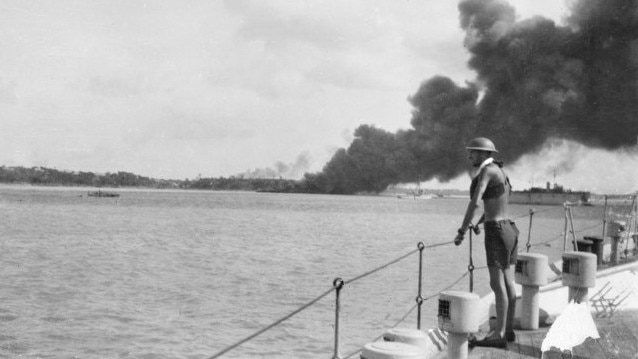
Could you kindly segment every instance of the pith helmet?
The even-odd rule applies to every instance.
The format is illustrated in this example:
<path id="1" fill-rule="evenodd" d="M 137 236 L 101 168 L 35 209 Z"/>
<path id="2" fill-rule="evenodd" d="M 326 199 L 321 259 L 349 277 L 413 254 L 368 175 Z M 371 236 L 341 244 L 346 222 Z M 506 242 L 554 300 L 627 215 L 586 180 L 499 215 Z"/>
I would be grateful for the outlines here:
<path id="1" fill-rule="evenodd" d="M 467 147 L 465 148 L 468 150 L 476 150 L 492 152 L 498 152 L 495 147 L 494 143 L 490 140 L 481 136 L 470 141 Z"/>

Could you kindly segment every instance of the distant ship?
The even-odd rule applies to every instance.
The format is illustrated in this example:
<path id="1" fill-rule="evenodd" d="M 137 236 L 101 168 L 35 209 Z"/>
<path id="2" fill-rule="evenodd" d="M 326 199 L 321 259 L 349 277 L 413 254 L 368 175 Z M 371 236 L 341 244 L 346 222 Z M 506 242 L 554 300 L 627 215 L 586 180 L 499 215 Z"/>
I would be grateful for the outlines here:
<path id="1" fill-rule="evenodd" d="M 553 188 L 548 181 L 546 187 L 546 188 L 535 187 L 522 191 L 512 191 L 509 198 L 509 203 L 520 204 L 549 205 L 562 205 L 566 203 L 574 205 L 593 205 L 590 201 L 591 193 L 583 191 L 572 191 L 554 183 Z"/>

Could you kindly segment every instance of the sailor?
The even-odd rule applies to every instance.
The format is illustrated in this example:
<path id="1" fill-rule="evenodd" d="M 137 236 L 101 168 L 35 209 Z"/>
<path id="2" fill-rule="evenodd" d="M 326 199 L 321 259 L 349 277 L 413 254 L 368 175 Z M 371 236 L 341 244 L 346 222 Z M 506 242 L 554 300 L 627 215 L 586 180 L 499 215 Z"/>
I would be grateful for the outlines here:
<path id="1" fill-rule="evenodd" d="M 498 152 L 493 142 L 487 138 L 479 137 L 470 141 L 467 147 L 469 160 L 473 167 L 470 194 L 471 199 L 460 227 L 454 241 L 456 245 L 460 245 L 473 220 L 479 200 L 483 200 L 484 213 L 479 220 L 477 224 L 484 222 L 486 256 L 490 279 L 490 286 L 495 295 L 496 317 L 496 322 L 492 331 L 483 340 L 470 340 L 470 346 L 506 347 L 507 341 L 515 341 L 513 326 L 516 298 L 514 279 L 514 266 L 517 260 L 518 240 L 519 231 L 513 221 L 509 219 L 507 211 L 509 194 L 511 189 L 510 181 L 502 168 L 502 163 L 495 161 L 492 155 Z"/>

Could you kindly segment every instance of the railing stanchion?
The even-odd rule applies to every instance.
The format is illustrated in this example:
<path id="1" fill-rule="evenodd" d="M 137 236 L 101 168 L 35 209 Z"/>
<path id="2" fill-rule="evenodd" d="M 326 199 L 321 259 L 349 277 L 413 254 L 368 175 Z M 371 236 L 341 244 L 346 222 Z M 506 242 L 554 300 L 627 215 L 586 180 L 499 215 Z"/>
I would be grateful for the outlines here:
<path id="1" fill-rule="evenodd" d="M 564 214 L 565 220 L 564 225 L 563 248 L 563 252 L 567 251 L 566 250 L 566 244 L 568 233 L 568 208 L 566 203 L 563 204 L 565 212 Z"/>
<path id="2" fill-rule="evenodd" d="M 340 291 L 344 285 L 344 281 L 340 278 L 335 278 L 333 281 L 333 287 L 335 288 L 336 294 L 335 318 L 335 337 L 334 350 L 334 354 L 332 359 L 341 359 L 339 348 L 339 340 L 340 336 L 339 331 L 339 324 L 340 302 Z"/>
<path id="3" fill-rule="evenodd" d="M 474 278 L 473 274 L 474 268 L 472 254 L 473 248 L 472 250 L 473 244 L 473 236 L 472 234 L 474 230 L 474 225 L 470 225 L 469 230 L 469 263 L 468 267 L 469 275 L 469 290 L 472 294 L 473 292 L 474 282 Z"/>
<path id="4" fill-rule="evenodd" d="M 602 237 L 600 237 L 604 240 L 606 235 L 606 231 L 607 215 L 608 197 L 609 196 L 605 195 L 605 200 L 603 214 L 603 220 Z"/>
<path id="5" fill-rule="evenodd" d="M 573 219 L 572 206 L 568 206 L 568 210 L 569 220 L 571 231 L 572 237 L 573 249 L 574 251 L 578 251 L 576 235 L 575 234 Z"/>
<path id="6" fill-rule="evenodd" d="M 535 213 L 533 209 L 530 209 L 529 212 L 529 223 L 528 238 L 526 246 L 526 251 L 529 252 L 531 245 L 531 240 L 532 222 L 534 213 Z"/>
<path id="7" fill-rule="evenodd" d="M 419 269 L 418 276 L 419 274 L 418 283 L 418 294 L 416 298 L 417 306 L 417 329 L 421 329 L 421 309 L 424 298 L 422 296 L 422 287 L 423 265 L 423 251 L 425 247 L 424 242 L 419 242 L 417 246 L 419 251 Z"/>

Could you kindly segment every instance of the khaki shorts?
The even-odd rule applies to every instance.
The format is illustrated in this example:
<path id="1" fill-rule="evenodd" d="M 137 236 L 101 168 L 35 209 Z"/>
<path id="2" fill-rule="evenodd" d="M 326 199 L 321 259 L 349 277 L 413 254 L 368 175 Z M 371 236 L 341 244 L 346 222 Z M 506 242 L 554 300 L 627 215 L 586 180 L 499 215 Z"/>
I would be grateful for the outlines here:
<path id="1" fill-rule="evenodd" d="M 500 269 L 507 269 L 511 265 L 515 265 L 517 261 L 518 243 L 518 239 L 519 231 L 513 221 L 509 220 L 502 220 L 498 221 L 489 221 L 484 223 L 485 233 L 485 246 L 487 262 L 487 267 L 496 267 Z"/>

